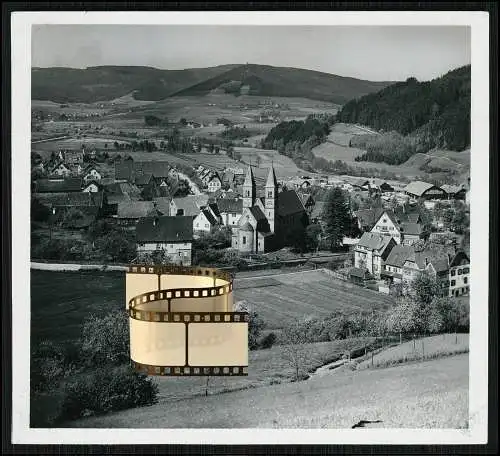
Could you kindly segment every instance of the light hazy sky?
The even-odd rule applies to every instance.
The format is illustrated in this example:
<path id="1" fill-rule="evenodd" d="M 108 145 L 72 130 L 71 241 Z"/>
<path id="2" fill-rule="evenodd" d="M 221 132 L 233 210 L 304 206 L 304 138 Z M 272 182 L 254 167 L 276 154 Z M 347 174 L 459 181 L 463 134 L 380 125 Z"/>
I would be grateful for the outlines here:
<path id="1" fill-rule="evenodd" d="M 249 63 L 302 68 L 370 80 L 403 80 L 412 75 L 420 80 L 432 79 L 471 61 L 470 28 L 463 26 L 260 26 L 118 25 L 34 25 L 32 32 L 32 66 L 37 67 L 59 66 L 63 67 L 84 68 L 89 66 L 110 65 L 150 66 L 163 69 L 177 69 L 214 66 L 224 64 Z"/>

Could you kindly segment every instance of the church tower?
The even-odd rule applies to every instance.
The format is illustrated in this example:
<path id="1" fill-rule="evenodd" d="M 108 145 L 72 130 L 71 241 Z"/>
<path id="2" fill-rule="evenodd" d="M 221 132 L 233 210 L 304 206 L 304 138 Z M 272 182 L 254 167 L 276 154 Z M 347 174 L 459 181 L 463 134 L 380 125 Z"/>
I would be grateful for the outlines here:
<path id="1" fill-rule="evenodd" d="M 278 186 L 274 168 L 272 164 L 267 177 L 265 188 L 265 214 L 267 219 L 269 223 L 271 232 L 275 232 L 275 223 L 277 204 L 277 194 Z"/>
<path id="2" fill-rule="evenodd" d="M 250 165 L 246 174 L 245 180 L 243 184 L 243 208 L 249 208 L 253 206 L 255 202 L 256 192 L 256 185 L 254 176 Z"/>

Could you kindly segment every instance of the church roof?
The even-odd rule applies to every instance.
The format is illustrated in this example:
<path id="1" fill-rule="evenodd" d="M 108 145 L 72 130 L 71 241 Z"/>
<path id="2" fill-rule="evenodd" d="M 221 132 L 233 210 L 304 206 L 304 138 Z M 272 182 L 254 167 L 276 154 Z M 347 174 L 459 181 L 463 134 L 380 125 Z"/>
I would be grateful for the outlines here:
<path id="1" fill-rule="evenodd" d="M 294 214 L 300 212 L 304 212 L 304 207 L 302 203 L 295 190 L 286 190 L 277 194 L 277 214 L 280 216 L 284 216 Z"/>
<path id="2" fill-rule="evenodd" d="M 251 166 L 249 166 L 245 177 L 244 186 L 248 186 L 250 185 L 255 186 L 255 179 Z"/>
<path id="3" fill-rule="evenodd" d="M 262 220 L 267 220 L 266 216 L 265 215 L 262 211 L 259 206 L 255 206 L 255 205 L 250 208 L 250 211 L 257 221 L 258 222 Z"/>
<path id="4" fill-rule="evenodd" d="M 276 175 L 275 174 L 274 167 L 272 166 L 270 167 L 265 186 L 266 188 L 268 187 L 272 187 L 276 188 L 278 184 L 277 183 Z"/>
<path id="5" fill-rule="evenodd" d="M 241 228 L 240 226 L 240 230 L 244 231 L 248 231 L 253 232 L 254 230 L 252 226 L 249 222 L 246 222 Z"/>

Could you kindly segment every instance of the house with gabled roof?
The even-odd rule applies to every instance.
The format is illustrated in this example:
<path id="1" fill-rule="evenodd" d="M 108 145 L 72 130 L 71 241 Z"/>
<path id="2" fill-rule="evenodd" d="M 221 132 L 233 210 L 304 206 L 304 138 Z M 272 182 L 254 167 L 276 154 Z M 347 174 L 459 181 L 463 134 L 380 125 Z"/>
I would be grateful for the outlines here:
<path id="1" fill-rule="evenodd" d="M 49 174 L 54 175 L 66 177 L 69 177 L 72 173 L 72 172 L 69 166 L 64 163 L 63 161 L 58 161 L 55 165 L 50 168 L 49 173 Z"/>
<path id="2" fill-rule="evenodd" d="M 202 208 L 197 216 L 193 218 L 193 232 L 198 233 L 204 232 L 205 233 L 210 233 L 213 229 L 219 225 L 217 218 L 215 217 L 213 213 L 208 207 Z"/>
<path id="3" fill-rule="evenodd" d="M 379 212 L 378 217 L 371 230 L 371 232 L 393 237 L 398 244 L 412 245 L 419 240 L 426 239 L 429 234 L 425 227 L 420 223 L 421 219 L 420 214 L 417 212 L 404 213 L 399 210 L 383 210 Z"/>
<path id="4" fill-rule="evenodd" d="M 95 164 L 91 164 L 85 168 L 81 173 L 83 178 L 84 182 L 93 181 L 100 181 L 102 178 L 102 174 L 99 170 L 97 166 Z"/>
<path id="5" fill-rule="evenodd" d="M 446 184 L 445 184 L 440 187 L 446 192 L 448 199 L 456 199 L 465 200 L 467 189 L 463 186 L 458 186 Z"/>
<path id="6" fill-rule="evenodd" d="M 278 184 L 273 166 L 271 166 L 264 187 L 264 195 L 261 199 L 257 195 L 256 181 L 251 166 L 248 169 L 243 186 L 243 212 L 237 223 L 232 230 L 232 247 L 244 253 L 258 253 L 271 251 L 286 246 L 289 235 L 295 230 L 304 228 L 309 222 L 305 208 L 295 190 L 278 191 Z"/>
<path id="7" fill-rule="evenodd" d="M 201 208 L 207 205 L 209 199 L 208 195 L 204 194 L 200 194 L 198 195 L 188 195 L 184 197 L 175 197 L 170 200 L 170 216 L 174 216 L 179 215 L 196 217 L 199 213 Z"/>
<path id="8" fill-rule="evenodd" d="M 150 253 L 159 251 L 163 251 L 168 257 L 172 263 L 187 266 L 191 265 L 193 234 L 193 217 L 183 216 L 150 216 L 141 218 L 136 225 L 136 235 L 137 249 L 138 253 Z"/>
<path id="9" fill-rule="evenodd" d="M 243 210 L 243 200 L 238 197 L 236 198 L 221 198 L 216 201 L 217 206 L 224 226 L 235 226 L 242 214 Z"/>
<path id="10" fill-rule="evenodd" d="M 451 257 L 449 268 L 449 287 L 447 295 L 451 297 L 453 296 L 457 297 L 465 294 L 469 294 L 470 288 L 470 259 L 466 252 L 462 251 L 458 251 L 452 259 Z"/>
<path id="11" fill-rule="evenodd" d="M 65 178 L 59 178 L 37 179 L 34 184 L 33 189 L 34 193 L 65 193 L 78 192 L 82 191 L 83 183 L 82 179 L 79 177 L 69 177 Z"/>
<path id="12" fill-rule="evenodd" d="M 364 232 L 354 249 L 354 266 L 361 269 L 365 268 L 375 277 L 379 279 L 384 268 L 385 262 L 394 246 L 397 245 L 393 237 L 371 232 Z"/>
<path id="13" fill-rule="evenodd" d="M 408 184 L 404 189 L 405 194 L 415 199 L 442 199 L 447 198 L 447 194 L 443 189 L 432 184 L 421 181 L 413 181 Z"/>
<path id="14" fill-rule="evenodd" d="M 219 173 L 213 172 L 209 178 L 208 178 L 206 183 L 208 192 L 212 193 L 215 192 L 222 187 L 222 182 L 218 174 Z"/>
<path id="15" fill-rule="evenodd" d="M 153 201 L 124 201 L 118 203 L 116 218 L 120 225 L 129 226 L 135 226 L 141 218 L 154 216 L 159 214 Z"/>
<path id="16" fill-rule="evenodd" d="M 394 246 L 385 261 L 383 269 L 381 273 L 381 277 L 391 282 L 397 283 L 401 283 L 403 279 L 403 266 L 406 260 L 410 258 L 414 255 L 414 250 L 413 246 L 399 244 Z"/>

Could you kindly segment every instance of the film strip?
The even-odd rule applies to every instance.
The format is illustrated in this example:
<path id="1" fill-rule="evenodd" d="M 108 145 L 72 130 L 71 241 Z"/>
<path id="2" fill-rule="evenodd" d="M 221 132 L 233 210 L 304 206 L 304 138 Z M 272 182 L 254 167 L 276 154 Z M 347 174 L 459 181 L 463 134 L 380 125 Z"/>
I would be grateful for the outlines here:
<path id="1" fill-rule="evenodd" d="M 137 372 L 141 372 L 148 375 L 171 376 L 248 376 L 248 366 L 168 366 L 161 366 L 140 364 L 132 360 L 131 365 Z"/>
<path id="2" fill-rule="evenodd" d="M 234 323 L 249 322 L 249 314 L 245 312 L 210 312 L 206 313 L 192 312 L 166 312 L 150 310 L 136 310 L 132 308 L 129 311 L 129 315 L 131 319 L 153 322 L 182 323 Z"/>
<path id="3" fill-rule="evenodd" d="M 229 273 L 212 268 L 191 267 L 168 265 L 131 265 L 127 272 L 133 276 L 128 296 L 133 296 L 128 302 L 127 310 L 129 315 L 131 344 L 131 365 L 135 370 L 149 375 L 172 376 L 248 376 L 248 333 L 249 313 L 229 311 L 232 307 L 233 276 Z M 136 274 L 158 275 L 158 289 L 144 292 L 134 296 L 133 291 L 140 292 L 156 286 L 156 280 L 147 279 L 143 282 Z M 177 288 L 181 284 L 198 286 Z M 193 277 L 192 279 L 175 277 L 180 275 Z M 211 311 L 203 310 L 205 304 L 210 307 Z"/>

